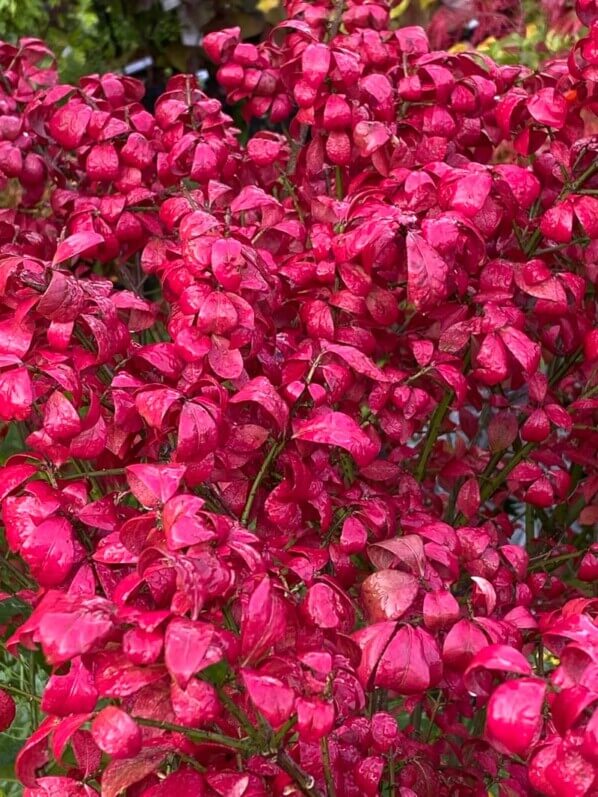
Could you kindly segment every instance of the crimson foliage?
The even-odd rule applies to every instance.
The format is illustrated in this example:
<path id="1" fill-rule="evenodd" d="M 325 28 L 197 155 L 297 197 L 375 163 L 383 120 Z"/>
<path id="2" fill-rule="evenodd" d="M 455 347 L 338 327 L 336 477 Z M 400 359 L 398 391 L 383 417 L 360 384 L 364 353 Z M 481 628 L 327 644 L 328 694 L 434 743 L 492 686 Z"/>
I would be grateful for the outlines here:
<path id="1" fill-rule="evenodd" d="M 548 63 L 538 75 L 473 53 L 432 52 L 421 28 L 390 29 L 386 2 L 288 2 L 288 17 L 261 46 L 241 43 L 237 28 L 209 35 L 204 45 L 232 102 L 243 101 L 245 116 L 266 115 L 286 133 L 259 132 L 243 146 L 230 118 L 186 76 L 173 77 L 153 116 L 142 108 L 140 83 L 114 74 L 84 78 L 78 87 L 59 84 L 46 46 L 34 39 L 0 47 L 0 169 L 18 202 L 0 213 L 0 417 L 24 438 L 0 475 L 0 496 L 11 570 L 24 585 L 9 629 L 8 650 L 41 650 L 50 676 L 40 701 L 44 717 L 18 756 L 16 771 L 28 797 L 204 795 L 208 797 L 531 794 L 576 797 L 598 793 L 598 632 L 592 588 L 598 569 L 592 526 L 598 518 L 596 285 L 598 274 L 597 6 L 594 0 L 578 0 L 578 14 L 589 29 L 565 60 Z M 10 724 L 15 710 L 6 692 L 0 692 L 0 728 Z"/>

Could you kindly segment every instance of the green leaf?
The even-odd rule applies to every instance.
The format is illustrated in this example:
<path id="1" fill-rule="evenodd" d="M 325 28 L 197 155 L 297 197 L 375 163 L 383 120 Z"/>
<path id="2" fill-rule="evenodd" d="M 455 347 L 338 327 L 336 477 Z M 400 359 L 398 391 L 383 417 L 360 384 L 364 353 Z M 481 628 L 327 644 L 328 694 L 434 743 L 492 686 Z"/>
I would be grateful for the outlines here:
<path id="1" fill-rule="evenodd" d="M 201 673 L 202 680 L 206 681 L 217 687 L 224 685 L 229 680 L 230 674 L 230 667 L 226 661 L 222 660 L 204 669 Z"/>
<path id="2" fill-rule="evenodd" d="M 14 596 L 7 599 L 0 601 L 0 624 L 6 624 L 10 618 L 17 616 L 23 616 L 28 617 L 31 612 L 31 607 L 26 603 Z"/>
<path id="3" fill-rule="evenodd" d="M 0 733 L 0 750 L 2 754 L 0 757 L 0 781 L 15 781 L 14 770 L 14 762 L 19 751 L 24 743 L 24 739 L 17 739 L 6 733 Z"/>

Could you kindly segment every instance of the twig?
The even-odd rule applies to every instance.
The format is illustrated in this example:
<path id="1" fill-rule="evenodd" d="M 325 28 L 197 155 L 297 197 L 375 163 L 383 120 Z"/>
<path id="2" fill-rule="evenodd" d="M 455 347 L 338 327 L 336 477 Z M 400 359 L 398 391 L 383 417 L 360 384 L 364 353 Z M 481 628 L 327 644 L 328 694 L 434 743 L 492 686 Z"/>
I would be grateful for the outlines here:
<path id="1" fill-rule="evenodd" d="M 193 729 L 186 726 L 134 716 L 135 722 L 140 725 L 157 728 L 166 731 L 180 733 L 184 735 L 192 741 L 199 743 L 207 743 L 216 744 L 240 751 L 246 751 L 250 748 L 247 740 L 233 738 L 217 733 Z"/>
<path id="2" fill-rule="evenodd" d="M 335 0 L 333 12 L 329 20 L 327 33 L 325 39 L 326 43 L 333 40 L 339 32 L 345 5 L 343 0 Z"/>
<path id="3" fill-rule="evenodd" d="M 321 738 L 320 745 L 324 770 L 324 774 L 328 797 L 336 797 L 336 793 L 333 774 L 331 768 L 330 755 L 329 751 L 328 740 L 326 736 Z"/>
<path id="4" fill-rule="evenodd" d="M 284 446 L 284 440 L 273 444 L 262 464 L 253 482 L 244 508 L 241 517 L 241 523 L 246 525 L 249 519 L 251 512 L 258 490 L 270 467 L 274 460 L 278 457 Z"/>
<path id="5" fill-rule="evenodd" d="M 422 481 L 426 472 L 427 463 L 439 434 L 443 421 L 454 396 L 453 390 L 449 390 L 445 394 L 442 400 L 438 405 L 433 413 L 425 443 L 415 470 L 415 477 L 418 482 Z"/>
<path id="6" fill-rule="evenodd" d="M 314 778 L 306 773 L 294 760 L 286 751 L 282 750 L 277 753 L 277 763 L 287 774 L 291 776 L 302 793 L 307 797 L 324 797 L 321 791 L 316 787 Z"/>
<path id="7" fill-rule="evenodd" d="M 124 474 L 124 468 L 115 468 L 113 469 L 108 469 L 100 471 L 80 472 L 81 473 L 61 475 L 57 473 L 57 479 L 62 481 L 67 480 L 71 480 L 101 477 L 109 477 Z"/>

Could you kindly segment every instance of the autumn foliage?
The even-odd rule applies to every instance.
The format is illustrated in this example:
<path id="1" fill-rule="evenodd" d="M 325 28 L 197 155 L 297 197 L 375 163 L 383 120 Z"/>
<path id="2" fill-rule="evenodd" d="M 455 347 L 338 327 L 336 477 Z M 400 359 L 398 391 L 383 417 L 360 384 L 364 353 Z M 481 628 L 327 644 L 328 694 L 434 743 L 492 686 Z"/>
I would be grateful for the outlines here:
<path id="1" fill-rule="evenodd" d="M 567 58 L 547 63 L 538 74 L 470 52 L 431 51 L 422 28 L 391 28 L 387 2 L 292 2 L 286 20 L 259 46 L 241 42 L 237 28 L 210 34 L 203 43 L 231 103 L 241 102 L 246 118 L 266 116 L 276 132 L 260 131 L 245 143 L 217 100 L 203 95 L 191 76 L 174 77 L 152 115 L 141 107 L 141 84 L 115 73 L 85 77 L 77 87 L 59 83 L 51 53 L 36 39 L 0 45 L 0 170 L 6 207 L 0 211 L 0 414 L 4 435 L 19 442 L 0 473 L 4 550 L 2 601 L 13 607 L 3 629 L 6 649 L 15 656 L 37 656 L 47 673 L 36 727 L 15 761 L 25 797 L 324 797 L 434 797 L 598 794 L 598 548 L 592 537 L 598 519 L 596 286 L 598 281 L 598 8 L 594 0 L 577 0 L 583 32 Z M 0 729 L 9 727 L 24 687 L 2 678 Z"/>

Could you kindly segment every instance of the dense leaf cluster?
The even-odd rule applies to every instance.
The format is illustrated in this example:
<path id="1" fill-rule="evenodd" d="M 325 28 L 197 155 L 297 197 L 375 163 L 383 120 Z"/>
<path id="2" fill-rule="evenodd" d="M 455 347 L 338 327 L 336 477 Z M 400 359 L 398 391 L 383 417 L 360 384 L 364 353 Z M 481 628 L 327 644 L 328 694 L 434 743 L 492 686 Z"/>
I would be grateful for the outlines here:
<path id="1" fill-rule="evenodd" d="M 246 118 L 266 116 L 285 133 L 259 132 L 243 145 L 230 117 L 187 76 L 173 78 L 151 114 L 142 107 L 140 83 L 116 74 L 89 75 L 76 86 L 59 84 L 49 49 L 36 38 L 0 46 L 0 175 L 11 205 L 0 211 L 0 419 L 17 442 L 0 475 L 0 501 L 7 556 L 2 563 L 5 647 L 16 656 L 42 655 L 48 675 L 39 707 L 40 722 L 19 753 L 15 769 L 28 797 L 184 797 L 317 797 L 477 795 L 583 797 L 598 789 L 598 631 L 593 583 L 598 575 L 598 552 L 591 534 L 598 518 L 596 284 L 598 277 L 598 9 L 594 0 L 578 0 L 578 14 L 588 30 L 565 59 L 549 62 L 537 73 L 471 52 L 433 51 L 421 27 L 390 29 L 387 2 L 289 0 L 286 20 L 260 46 L 242 42 L 236 27 L 208 35 L 204 46 L 232 103 L 242 101 Z M 0 727 L 8 728 L 27 685 L 2 678 Z"/>

